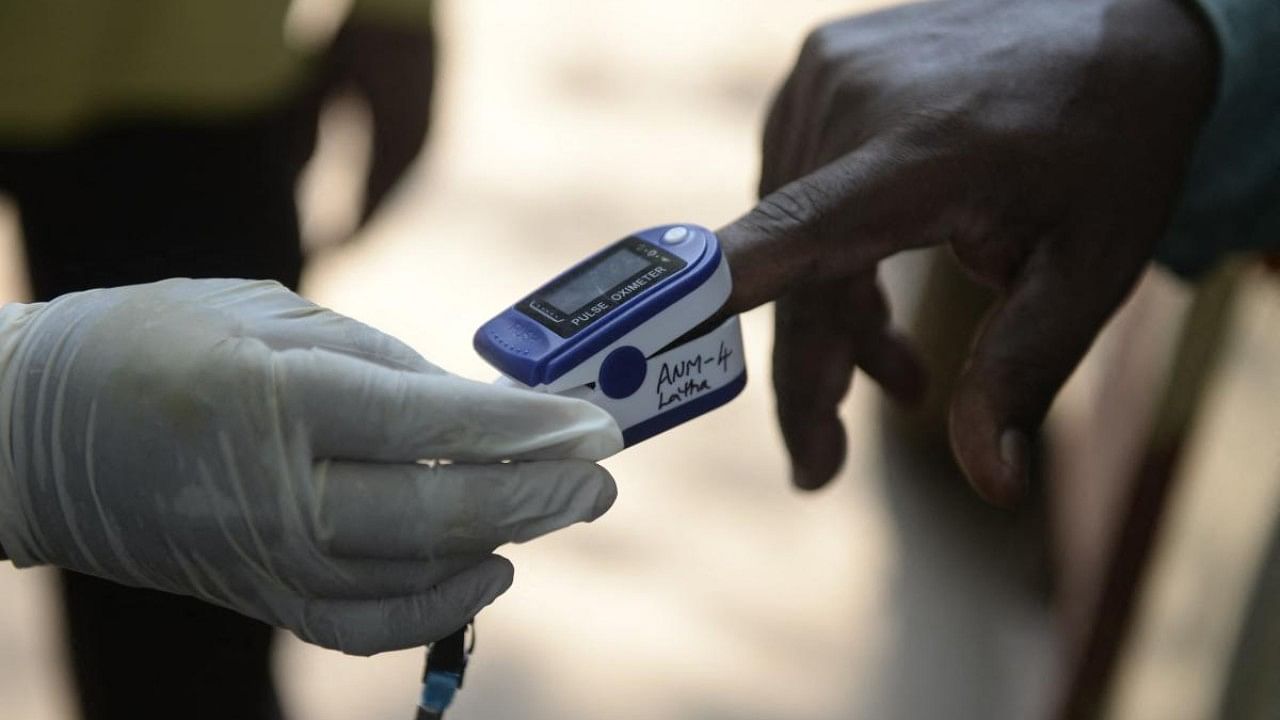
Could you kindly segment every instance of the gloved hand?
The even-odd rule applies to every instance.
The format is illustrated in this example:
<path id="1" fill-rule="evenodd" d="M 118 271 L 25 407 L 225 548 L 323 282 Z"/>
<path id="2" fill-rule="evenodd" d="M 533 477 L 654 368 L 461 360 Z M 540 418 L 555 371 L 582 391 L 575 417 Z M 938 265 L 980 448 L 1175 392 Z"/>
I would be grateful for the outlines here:
<path id="1" fill-rule="evenodd" d="M 490 552 L 503 543 L 524 541 L 605 512 L 617 491 L 607 472 L 591 462 L 621 449 L 620 433 L 608 415 L 588 403 L 459 379 L 431 365 L 402 343 L 367 326 L 305 301 L 273 282 L 171 280 L 153 284 L 69 294 L 46 304 L 10 305 L 0 310 L 0 542 L 18 566 L 53 564 L 126 584 L 191 595 L 291 630 L 306 641 L 360 655 L 421 645 L 457 629 L 511 585 L 512 566 Z M 447 459 L 453 463 L 418 464 L 421 459 Z"/>
<path id="2" fill-rule="evenodd" d="M 772 109 L 765 131 L 760 205 L 719 233 L 735 278 L 727 312 L 737 312 L 779 297 L 773 367 L 779 418 L 800 487 L 820 487 L 833 476 L 844 458 L 844 434 L 836 410 L 858 366 L 896 395 L 910 399 L 921 394 L 923 379 L 911 349 L 890 329 L 888 308 L 875 280 L 878 261 L 903 250 L 946 243 L 967 271 L 1004 293 L 977 340 L 951 406 L 951 441 L 960 464 L 980 494 L 1007 503 L 1017 497 L 1028 470 L 1028 440 L 1093 338 L 1128 293 L 1169 222 L 1199 128 L 1210 103 L 1216 58 L 1211 36 L 1191 11 L 1174 0 L 954 0 L 911 5 L 828 24 L 811 35 Z"/>

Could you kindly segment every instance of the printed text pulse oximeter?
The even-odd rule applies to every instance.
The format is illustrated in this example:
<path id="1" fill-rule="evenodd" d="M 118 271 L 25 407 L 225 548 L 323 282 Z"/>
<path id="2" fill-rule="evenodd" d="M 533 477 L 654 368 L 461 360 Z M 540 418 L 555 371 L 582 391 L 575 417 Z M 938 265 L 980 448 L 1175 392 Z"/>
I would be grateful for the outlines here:
<path id="1" fill-rule="evenodd" d="M 485 324 L 475 333 L 474 348 L 514 385 L 585 399 L 611 413 L 621 429 L 628 447 L 727 403 L 745 387 L 746 373 L 739 322 L 736 315 L 700 334 L 690 332 L 717 312 L 731 293 L 730 273 L 714 232 L 695 225 L 669 225 L 642 231 L 614 243 L 576 265 Z"/>

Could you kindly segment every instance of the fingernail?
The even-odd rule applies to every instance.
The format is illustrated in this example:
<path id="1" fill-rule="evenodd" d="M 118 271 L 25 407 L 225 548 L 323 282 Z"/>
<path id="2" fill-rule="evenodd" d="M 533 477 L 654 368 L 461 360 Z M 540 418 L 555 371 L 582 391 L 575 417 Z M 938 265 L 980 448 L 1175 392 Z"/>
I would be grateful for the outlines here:
<path id="1" fill-rule="evenodd" d="M 1000 447 L 1001 459 L 1008 471 L 1005 476 L 1008 482 L 1006 489 L 1006 496 L 1011 501 L 1016 500 L 1021 494 L 1025 486 L 1028 472 L 1029 442 L 1025 433 L 1018 429 L 1008 428 L 1002 434 L 1000 440 Z"/>

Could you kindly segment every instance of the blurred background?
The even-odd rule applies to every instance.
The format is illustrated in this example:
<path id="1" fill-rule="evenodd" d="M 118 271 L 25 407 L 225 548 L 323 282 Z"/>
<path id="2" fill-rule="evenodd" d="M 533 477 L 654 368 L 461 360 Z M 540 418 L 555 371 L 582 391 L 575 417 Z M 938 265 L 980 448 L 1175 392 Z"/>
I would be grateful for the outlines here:
<path id="1" fill-rule="evenodd" d="M 606 462 L 621 490 L 616 507 L 598 522 L 504 551 L 517 567 L 515 587 L 479 618 L 479 643 L 453 718 L 662 718 L 667 719 L 1040 718 L 1058 698 L 1069 674 L 1071 636 L 1083 622 L 1128 485 L 1159 416 L 1194 290 L 1154 271 L 1065 391 L 1050 422 L 1051 473 L 1042 495 L 1074 508 L 1068 520 L 1053 521 L 1046 511 L 996 512 L 975 500 L 942 451 L 918 439 L 911 421 L 883 408 L 873 386 L 859 378 L 845 408 L 850 457 L 837 483 L 813 495 L 791 490 L 769 386 L 770 309 L 745 316 L 750 384 L 734 404 Z M 368 113 L 356 102 L 330 106 L 299 189 L 304 234 L 312 253 L 300 284 L 303 295 L 400 337 L 440 366 L 480 380 L 495 374 L 471 350 L 471 333 L 480 323 L 566 265 L 635 228 L 683 220 L 718 227 L 751 207 L 763 113 L 808 30 L 824 20 L 878 5 L 828 0 L 581 1 L 452 0 L 435 4 L 440 51 L 433 126 L 426 151 L 369 224 L 342 244 L 361 213 L 359 185 L 369 165 Z M 1111 717 L 1172 719 L 1213 717 L 1277 505 L 1280 468 L 1280 283 L 1251 268 L 1238 273 L 1209 375 L 1177 468 L 1175 485 L 1107 705 Z M 408 717 L 419 688 L 421 650 L 356 659 L 281 637 L 274 665 L 288 715 L 309 720 Z M 49 571 L 15 569 L 0 564 L 0 717 L 45 720 L 74 718 Z M 888 275 L 900 322 L 920 328 L 925 279 L 945 260 L 921 253 L 893 260 Z M 15 206 L 0 204 L 0 301 L 27 298 Z M 295 0 L 287 30 L 303 42 L 333 34 L 345 6 L 325 0 Z"/>

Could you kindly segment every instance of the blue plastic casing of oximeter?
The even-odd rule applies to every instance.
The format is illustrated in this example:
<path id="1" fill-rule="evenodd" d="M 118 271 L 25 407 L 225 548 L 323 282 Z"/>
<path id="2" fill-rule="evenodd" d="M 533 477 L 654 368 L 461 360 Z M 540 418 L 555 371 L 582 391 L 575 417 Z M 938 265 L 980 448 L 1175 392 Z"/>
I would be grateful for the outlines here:
<path id="1" fill-rule="evenodd" d="M 706 283 L 721 263 L 721 250 L 713 232 L 691 225 L 657 227 L 636 233 L 590 256 L 483 325 L 474 336 L 474 348 L 487 361 L 509 377 L 531 387 L 548 385 Z M 557 291 L 617 253 L 626 251 L 652 261 L 605 289 L 582 309 L 557 307 L 547 299 L 556 296 Z M 619 297 L 629 286 L 657 271 L 659 275 L 632 300 L 630 294 Z M 686 227 L 689 233 L 676 243 L 663 242 L 663 236 L 673 227 Z M 685 331 L 707 318 L 694 318 Z"/>

